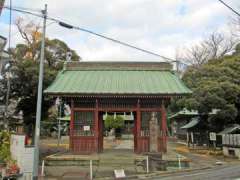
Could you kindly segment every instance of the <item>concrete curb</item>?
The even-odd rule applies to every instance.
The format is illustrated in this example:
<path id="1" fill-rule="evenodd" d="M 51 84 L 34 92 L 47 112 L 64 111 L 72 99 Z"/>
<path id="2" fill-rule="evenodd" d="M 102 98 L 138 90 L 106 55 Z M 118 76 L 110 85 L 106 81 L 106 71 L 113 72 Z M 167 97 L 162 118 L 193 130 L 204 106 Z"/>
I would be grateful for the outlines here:
<path id="1" fill-rule="evenodd" d="M 214 167 L 210 167 L 211 166 L 207 167 L 197 168 L 191 169 L 179 170 L 164 172 L 158 172 L 141 175 L 138 175 L 138 178 L 141 179 L 148 178 L 153 177 L 151 178 L 156 177 L 160 175 L 169 175 L 179 173 L 185 172 L 189 172 L 203 170 L 210 169 Z"/>
<path id="2" fill-rule="evenodd" d="M 201 170 L 210 169 L 214 167 L 212 166 L 206 166 L 208 167 L 197 168 L 191 169 L 179 170 L 164 172 L 163 171 L 155 172 L 147 174 L 135 175 L 128 176 L 124 179 L 145 179 L 152 178 L 156 177 L 160 175 L 168 175 L 184 172 L 188 172 Z M 112 177 L 104 177 L 102 178 L 94 178 L 97 180 L 112 180 Z"/>

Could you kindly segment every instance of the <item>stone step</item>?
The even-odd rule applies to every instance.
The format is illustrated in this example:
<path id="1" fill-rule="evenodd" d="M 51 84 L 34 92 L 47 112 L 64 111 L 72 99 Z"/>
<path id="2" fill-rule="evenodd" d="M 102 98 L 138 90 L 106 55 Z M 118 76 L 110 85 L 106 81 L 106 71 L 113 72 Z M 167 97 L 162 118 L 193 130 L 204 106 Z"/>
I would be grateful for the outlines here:
<path id="1" fill-rule="evenodd" d="M 113 160 L 109 159 L 103 159 L 99 161 L 99 164 L 134 164 L 135 160 L 130 160 L 116 159 Z"/>
<path id="2" fill-rule="evenodd" d="M 90 162 L 89 160 L 67 160 L 69 161 L 63 160 L 56 160 L 58 161 L 52 160 L 46 160 L 45 163 L 45 165 L 50 166 L 89 166 Z M 96 166 L 99 164 L 99 160 L 93 160 L 93 165 Z"/>
<path id="3" fill-rule="evenodd" d="M 62 177 L 63 180 L 76 180 L 74 179 L 79 180 L 84 180 L 89 179 L 89 174 L 87 173 L 77 173 L 71 172 L 73 173 L 65 173 Z"/>

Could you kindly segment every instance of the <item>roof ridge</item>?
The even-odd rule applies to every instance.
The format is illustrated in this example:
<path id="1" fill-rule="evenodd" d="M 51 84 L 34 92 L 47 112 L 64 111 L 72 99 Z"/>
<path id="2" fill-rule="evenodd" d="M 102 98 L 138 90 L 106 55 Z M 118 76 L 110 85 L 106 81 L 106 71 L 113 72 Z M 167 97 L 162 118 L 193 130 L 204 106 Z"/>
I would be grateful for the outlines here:
<path id="1" fill-rule="evenodd" d="M 164 70 L 172 70 L 172 66 L 170 63 L 160 62 L 69 62 L 64 65 L 64 70 L 107 70 L 113 70 L 111 71 L 118 70 L 134 70 L 138 71 L 145 70 L 157 70 L 155 71 Z"/>

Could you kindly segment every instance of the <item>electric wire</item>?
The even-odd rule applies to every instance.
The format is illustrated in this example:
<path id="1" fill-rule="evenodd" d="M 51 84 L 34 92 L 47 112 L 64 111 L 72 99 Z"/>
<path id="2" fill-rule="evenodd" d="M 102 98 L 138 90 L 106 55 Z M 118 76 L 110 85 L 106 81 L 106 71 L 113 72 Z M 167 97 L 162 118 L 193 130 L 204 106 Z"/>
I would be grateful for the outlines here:
<path id="1" fill-rule="evenodd" d="M 58 19 L 50 17 L 48 17 L 48 19 L 56 22 L 61 26 L 70 29 L 74 29 L 88 33 L 105 39 L 122 45 L 128 47 L 141 51 L 145 53 L 153 55 L 164 59 L 168 61 L 169 62 L 176 62 L 176 60 L 174 59 L 169 58 L 158 54 L 154 52 L 141 48 L 135 46 L 125 42 L 115 39 L 99 33 L 97 33 L 93 31 L 77 26 L 72 25 L 64 22 Z"/>
<path id="2" fill-rule="evenodd" d="M 73 29 L 88 33 L 96 36 L 113 42 L 130 48 L 146 53 L 151 55 L 159 57 L 163 59 L 167 62 L 177 62 L 177 60 L 169 58 L 154 52 L 141 48 L 125 42 L 121 41 L 117 39 L 112 38 L 102 34 L 94 32 L 95 31 L 88 30 L 88 29 L 77 26 L 72 25 L 58 19 L 48 16 L 47 15 L 47 19 L 53 21 L 57 23 L 61 26 L 69 29 Z M 43 18 L 42 14 L 38 14 L 28 11 L 21 9 L 15 8 L 11 8 L 11 10 L 23 13 L 29 14 L 34 16 Z M 3 8 L 10 9 L 9 7 L 5 6 L 3 6 Z M 183 64 L 185 64 L 184 62 Z"/>
<path id="3" fill-rule="evenodd" d="M 240 12 L 238 12 L 229 5 L 222 0 L 218 0 L 219 2 L 223 4 L 223 5 L 229 9 L 234 13 L 240 17 Z"/>
<path id="4" fill-rule="evenodd" d="M 10 10 L 10 8 L 13 12 L 14 11 L 27 14 L 42 18 L 43 18 L 43 15 L 41 14 L 39 14 L 25 10 L 20 9 L 13 7 L 9 8 L 11 7 L 6 6 L 2 6 L 2 8 Z"/>
<path id="5" fill-rule="evenodd" d="M 14 6 L 14 8 L 24 10 L 33 12 L 37 12 L 41 13 L 42 9 L 38 8 L 29 8 L 17 6 Z"/>
<path id="6" fill-rule="evenodd" d="M 88 33 L 108 40 L 122 45 L 125 46 L 141 51 L 155 56 L 160 57 L 168 61 L 169 62 L 176 62 L 176 60 L 166 57 L 142 48 L 137 47 L 119 40 L 97 33 L 87 29 L 76 26 L 71 25 L 62 21 L 58 19 L 47 16 L 47 19 L 50 20 L 57 22 L 59 25 L 69 29 L 74 29 Z M 13 8 L 11 8 L 11 9 L 18 12 L 25 13 L 39 17 L 43 17 L 42 15 L 34 13 L 24 10 Z M 3 8 L 10 9 L 9 7 L 4 6 Z"/>

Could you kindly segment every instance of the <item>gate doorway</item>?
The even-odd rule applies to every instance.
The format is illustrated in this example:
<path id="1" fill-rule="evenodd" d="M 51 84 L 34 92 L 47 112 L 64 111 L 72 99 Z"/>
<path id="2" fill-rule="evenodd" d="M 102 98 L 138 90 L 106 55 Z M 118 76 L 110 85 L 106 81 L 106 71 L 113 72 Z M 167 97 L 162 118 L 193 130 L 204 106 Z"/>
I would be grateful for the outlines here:
<path id="1" fill-rule="evenodd" d="M 124 150 L 135 152 L 136 148 L 135 142 L 137 137 L 136 134 L 136 112 L 124 111 L 117 112 L 111 111 L 107 111 L 105 112 L 99 112 L 99 141 L 100 147 L 99 147 L 101 152 L 105 151 Z"/>
<path id="2" fill-rule="evenodd" d="M 92 99 L 73 101 L 72 99 L 71 106 L 70 140 L 70 149 L 75 153 L 83 154 L 100 153 L 109 148 L 117 148 L 121 149 L 128 148 L 138 154 L 142 153 L 149 152 L 150 148 L 150 121 L 152 112 L 159 112 L 157 116 L 159 128 L 153 132 L 158 132 L 155 137 L 155 147 L 157 152 L 166 152 L 166 114 L 164 104 L 162 99 L 141 99 L 143 100 L 132 98 L 127 99 L 115 98 L 104 98 L 102 99 Z M 125 138 L 130 141 L 120 141 L 116 138 L 112 136 L 112 143 L 107 148 L 107 138 L 109 134 L 113 136 L 110 132 L 110 128 L 105 126 L 104 116 L 108 115 L 115 116 L 124 116 L 124 111 L 126 116 L 130 116 L 131 121 L 125 122 L 121 134 L 123 135 L 120 140 Z"/>

